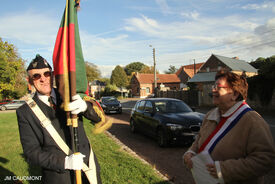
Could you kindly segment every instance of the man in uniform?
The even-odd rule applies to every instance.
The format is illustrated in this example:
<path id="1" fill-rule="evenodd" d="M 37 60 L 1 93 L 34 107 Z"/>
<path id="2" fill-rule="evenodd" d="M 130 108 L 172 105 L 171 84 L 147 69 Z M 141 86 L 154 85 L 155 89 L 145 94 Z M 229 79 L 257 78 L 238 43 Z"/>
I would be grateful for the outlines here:
<path id="1" fill-rule="evenodd" d="M 66 155 L 57 144 L 45 128 L 40 124 L 40 120 L 32 110 L 28 104 L 25 104 L 16 110 L 18 122 L 21 142 L 26 160 L 30 163 L 40 166 L 42 169 L 42 182 L 51 184 L 58 183 L 74 183 L 74 170 L 79 170 L 83 168 L 83 163 L 89 165 L 91 161 L 95 166 L 96 174 L 95 178 L 97 183 L 101 183 L 98 163 L 96 157 L 94 157 L 89 161 L 90 154 L 94 153 L 90 150 L 90 145 L 83 126 L 83 116 L 95 123 L 102 121 L 100 117 L 94 110 L 93 105 L 94 104 L 83 100 L 79 95 L 73 96 L 73 102 L 69 103 L 69 108 L 72 114 L 78 114 L 78 129 L 79 149 L 80 155 Z M 53 81 L 52 68 L 44 58 L 38 55 L 32 61 L 27 68 L 29 84 L 33 85 L 36 91 L 33 97 L 34 101 L 49 120 L 60 136 L 71 149 L 72 147 L 72 140 L 70 131 L 70 127 L 66 125 L 66 112 L 61 108 L 62 100 L 59 93 L 53 87 Z M 82 182 L 85 183 L 88 181 L 82 172 Z"/>

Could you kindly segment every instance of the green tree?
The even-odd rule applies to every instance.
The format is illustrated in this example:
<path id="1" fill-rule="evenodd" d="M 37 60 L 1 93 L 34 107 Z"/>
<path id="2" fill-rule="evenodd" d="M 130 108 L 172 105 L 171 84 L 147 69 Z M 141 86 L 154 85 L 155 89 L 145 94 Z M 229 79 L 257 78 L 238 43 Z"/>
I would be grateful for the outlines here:
<path id="1" fill-rule="evenodd" d="M 262 106 L 263 105 L 268 105 L 272 99 L 273 91 L 275 87 L 275 56 L 271 56 L 271 57 L 265 59 L 263 58 L 259 58 L 255 61 L 254 61 L 249 64 L 253 63 L 255 65 L 258 67 L 258 75 L 248 78 L 249 89 L 248 92 L 248 96 L 250 99 L 254 99 L 254 96 L 257 95 L 261 101 Z"/>
<path id="2" fill-rule="evenodd" d="M 178 69 L 174 66 L 172 65 L 170 65 L 168 71 L 165 71 L 165 74 L 172 74 L 176 73 Z"/>
<path id="3" fill-rule="evenodd" d="M 250 63 L 254 68 L 258 69 L 263 65 L 265 64 L 265 58 L 261 57 L 258 58 L 254 61 L 250 62 Z"/>
<path id="4" fill-rule="evenodd" d="M 154 67 L 152 66 L 148 66 L 146 65 L 138 72 L 148 74 L 154 74 Z M 157 70 L 156 73 L 159 73 Z"/>
<path id="5" fill-rule="evenodd" d="M 86 73 L 88 82 L 89 81 L 94 81 L 95 79 L 99 79 L 101 74 L 99 70 L 95 64 L 87 62 L 85 62 L 86 68 Z"/>
<path id="6" fill-rule="evenodd" d="M 107 85 L 111 84 L 110 83 L 110 78 L 99 78 L 101 79 L 97 79 L 102 82 L 103 82 Z"/>
<path id="7" fill-rule="evenodd" d="M 0 39 L 0 99 L 7 98 L 19 98 L 23 96 L 27 91 L 26 73 L 24 67 L 24 63 L 25 61 L 21 58 L 19 56 L 16 48 L 14 45 L 7 42 L 3 42 L 1 38 Z"/>
<path id="8" fill-rule="evenodd" d="M 107 93 L 111 93 L 117 90 L 117 86 L 115 85 L 109 84 L 105 87 L 104 92 Z"/>
<path id="9" fill-rule="evenodd" d="M 113 71 L 112 70 L 111 78 L 110 80 L 111 84 L 115 84 L 118 87 L 124 87 L 128 86 L 128 81 L 127 76 L 124 70 L 121 66 L 117 65 Z"/>
<path id="10" fill-rule="evenodd" d="M 127 65 L 126 65 L 124 69 L 127 75 L 129 76 L 134 72 L 138 72 L 146 65 L 140 62 L 133 62 L 131 63 Z"/>

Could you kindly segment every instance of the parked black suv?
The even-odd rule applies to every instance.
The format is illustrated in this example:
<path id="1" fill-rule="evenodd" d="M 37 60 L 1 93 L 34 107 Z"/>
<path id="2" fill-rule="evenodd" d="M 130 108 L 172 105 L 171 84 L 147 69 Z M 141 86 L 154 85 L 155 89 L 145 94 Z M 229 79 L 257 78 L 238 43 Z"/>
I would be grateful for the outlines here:
<path id="1" fill-rule="evenodd" d="M 106 114 L 109 113 L 115 112 L 118 113 L 122 113 L 122 106 L 120 102 L 121 101 L 118 101 L 116 97 L 112 96 L 105 96 L 107 97 L 102 97 L 100 100 L 100 105 L 101 105 L 103 109 Z"/>
<path id="2" fill-rule="evenodd" d="M 193 142 L 200 129 L 200 127 L 204 117 L 204 114 L 195 112 L 186 104 L 182 101 L 177 99 L 169 98 L 147 98 L 149 99 L 139 100 L 135 106 L 132 110 L 130 120 L 130 131 L 134 132 L 138 131 L 142 133 L 153 137 L 157 139 L 159 146 L 164 147 L 173 142 L 179 142 L 185 144 L 189 144 Z"/>

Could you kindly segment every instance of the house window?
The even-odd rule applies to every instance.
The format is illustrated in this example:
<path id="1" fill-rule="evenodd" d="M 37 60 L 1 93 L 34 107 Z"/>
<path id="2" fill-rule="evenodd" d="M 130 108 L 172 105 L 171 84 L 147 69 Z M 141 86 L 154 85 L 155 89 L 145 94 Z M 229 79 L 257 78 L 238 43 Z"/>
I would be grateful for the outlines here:
<path id="1" fill-rule="evenodd" d="M 208 68 L 207 66 L 206 71 L 209 72 L 210 70 L 209 66 Z"/>
<path id="2" fill-rule="evenodd" d="M 146 93 L 150 93 L 150 88 L 148 86 L 146 89 Z"/>

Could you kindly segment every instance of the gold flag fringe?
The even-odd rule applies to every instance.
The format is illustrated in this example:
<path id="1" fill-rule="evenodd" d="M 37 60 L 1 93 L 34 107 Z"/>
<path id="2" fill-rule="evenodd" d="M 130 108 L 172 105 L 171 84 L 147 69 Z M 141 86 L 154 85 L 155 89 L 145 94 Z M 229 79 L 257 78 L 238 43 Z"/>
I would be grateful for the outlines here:
<path id="1" fill-rule="evenodd" d="M 95 124 L 95 127 L 93 131 L 94 134 L 99 134 L 105 131 L 111 127 L 112 125 L 112 121 L 113 123 L 112 119 L 106 118 L 105 114 L 104 113 L 100 108 L 95 101 L 95 99 L 89 96 L 85 96 L 83 99 L 86 101 L 88 101 L 92 103 L 93 104 L 93 108 L 96 113 L 101 119 L 101 121 Z"/>

